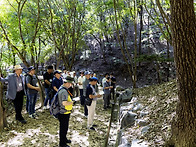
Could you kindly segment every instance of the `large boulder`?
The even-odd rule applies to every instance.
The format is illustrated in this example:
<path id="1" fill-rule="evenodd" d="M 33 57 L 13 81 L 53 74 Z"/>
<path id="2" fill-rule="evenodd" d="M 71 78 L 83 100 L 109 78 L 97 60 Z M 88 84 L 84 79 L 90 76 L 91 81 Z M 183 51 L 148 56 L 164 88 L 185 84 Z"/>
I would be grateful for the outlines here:
<path id="1" fill-rule="evenodd" d="M 116 88 L 117 93 L 119 91 L 124 91 L 125 89 L 121 86 L 117 85 Z"/>
<path id="2" fill-rule="evenodd" d="M 136 118 L 137 114 L 132 112 L 133 111 L 128 111 L 123 117 L 121 120 L 121 129 L 128 127 L 130 127 L 134 125 L 135 123 Z"/>
<path id="3" fill-rule="evenodd" d="M 132 99 L 132 89 L 126 89 L 126 91 L 121 94 L 118 99 L 119 100 L 119 104 L 126 103 L 126 102 L 130 102 Z"/>

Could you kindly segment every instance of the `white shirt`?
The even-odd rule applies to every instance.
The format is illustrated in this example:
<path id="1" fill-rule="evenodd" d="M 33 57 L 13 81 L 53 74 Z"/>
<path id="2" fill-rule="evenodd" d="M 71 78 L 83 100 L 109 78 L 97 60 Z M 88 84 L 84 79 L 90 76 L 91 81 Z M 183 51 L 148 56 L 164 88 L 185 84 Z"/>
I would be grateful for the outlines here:
<path id="1" fill-rule="evenodd" d="M 63 80 L 64 79 L 66 79 L 67 75 L 68 74 L 62 73 Z"/>
<path id="2" fill-rule="evenodd" d="M 104 86 L 104 83 L 108 80 L 104 77 L 102 80 L 102 86 Z"/>
<path id="3" fill-rule="evenodd" d="M 81 83 L 82 85 L 79 84 L 79 89 L 83 89 L 83 81 L 85 80 L 85 76 L 81 77 L 81 75 L 78 79 L 78 83 Z"/>

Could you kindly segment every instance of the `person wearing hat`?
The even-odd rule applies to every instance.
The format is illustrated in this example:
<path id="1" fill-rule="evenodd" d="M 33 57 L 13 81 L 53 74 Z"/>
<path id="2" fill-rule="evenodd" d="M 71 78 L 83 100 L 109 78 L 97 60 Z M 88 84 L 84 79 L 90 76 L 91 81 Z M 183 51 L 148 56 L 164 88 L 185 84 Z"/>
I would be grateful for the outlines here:
<path id="1" fill-rule="evenodd" d="M 51 103 L 50 99 L 52 99 L 52 95 L 51 94 L 52 90 L 52 86 L 53 74 L 53 66 L 50 65 L 49 67 L 48 65 L 47 72 L 43 75 L 44 79 L 44 85 L 46 97 L 44 101 L 44 107 L 42 108 L 46 109 L 47 108 L 47 104 L 49 100 L 49 105 L 51 105 Z"/>
<path id="2" fill-rule="evenodd" d="M 83 74 L 85 75 L 85 80 L 83 82 L 83 89 L 84 101 L 86 97 L 86 93 L 87 85 L 88 87 L 90 80 L 89 82 L 90 77 L 90 73 L 91 72 L 87 71 Z M 88 115 L 88 110 L 86 105 L 84 103 L 84 114 L 86 118 Z"/>
<path id="3" fill-rule="evenodd" d="M 32 66 L 31 65 L 28 69 L 28 74 L 26 78 L 27 90 L 28 97 L 29 99 L 29 103 L 28 107 L 29 117 L 34 119 L 38 116 L 37 115 L 35 112 L 35 106 L 37 98 L 38 91 L 40 91 L 40 87 L 38 85 L 38 81 L 35 75 L 35 68 Z"/>
<path id="4" fill-rule="evenodd" d="M 96 93 L 95 86 L 97 83 L 98 79 L 95 77 L 93 77 L 89 79 L 90 81 L 90 82 L 87 87 L 86 92 L 86 97 L 93 100 L 92 101 L 92 102 L 90 106 L 87 106 L 88 110 L 88 117 L 87 124 L 87 128 L 91 130 L 95 130 L 93 123 L 95 111 L 97 98 L 100 98 L 101 96 L 101 95 Z"/>
<path id="5" fill-rule="evenodd" d="M 69 120 L 72 109 L 74 103 L 71 98 L 72 94 L 68 90 L 73 84 L 74 79 L 72 77 L 68 76 L 67 75 L 66 79 L 63 79 L 63 84 L 59 89 L 58 94 L 58 98 L 60 106 L 60 113 L 58 117 L 59 123 L 59 133 L 60 141 L 59 146 L 62 147 L 70 147 L 66 144 L 71 142 L 72 141 L 66 138 L 69 125 Z"/>
<path id="6" fill-rule="evenodd" d="M 53 94 L 54 95 L 55 95 L 60 87 L 63 83 L 63 78 L 62 80 L 61 75 L 62 71 L 60 70 L 56 70 L 54 73 L 54 77 L 52 82 Z"/>
<path id="7" fill-rule="evenodd" d="M 12 100 L 15 108 L 16 116 L 15 114 L 15 119 L 19 121 L 24 124 L 26 123 L 26 122 L 23 117 L 21 113 L 22 111 L 23 104 L 24 92 L 24 87 L 23 78 L 21 74 L 22 72 L 23 67 L 22 67 L 19 65 L 15 65 L 14 68 L 14 72 L 13 74 L 9 74 L 6 78 L 2 78 L 1 76 L 0 81 L 3 82 L 8 82 L 8 87 L 6 96 L 7 98 Z"/>

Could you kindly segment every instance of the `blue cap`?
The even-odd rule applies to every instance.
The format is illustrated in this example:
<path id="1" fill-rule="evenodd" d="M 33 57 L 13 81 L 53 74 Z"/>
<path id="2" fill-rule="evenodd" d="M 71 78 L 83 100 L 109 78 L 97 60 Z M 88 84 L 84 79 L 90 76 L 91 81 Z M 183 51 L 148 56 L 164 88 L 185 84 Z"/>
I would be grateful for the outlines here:
<path id="1" fill-rule="evenodd" d="M 30 70 L 35 70 L 36 68 L 32 66 L 31 65 L 28 69 L 28 72 L 32 71 Z"/>
<path id="2" fill-rule="evenodd" d="M 90 81 L 98 81 L 98 78 L 94 77 L 90 78 Z"/>
<path id="3" fill-rule="evenodd" d="M 89 71 L 85 71 L 84 75 L 90 75 L 90 72 Z"/>

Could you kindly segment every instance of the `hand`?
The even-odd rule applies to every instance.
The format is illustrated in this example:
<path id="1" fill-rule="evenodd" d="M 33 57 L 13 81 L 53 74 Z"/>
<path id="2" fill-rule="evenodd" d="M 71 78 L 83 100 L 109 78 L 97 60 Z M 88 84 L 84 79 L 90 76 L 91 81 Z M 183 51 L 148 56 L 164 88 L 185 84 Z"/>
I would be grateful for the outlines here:
<path id="1" fill-rule="evenodd" d="M 97 97 L 99 98 L 103 95 L 98 94 Z"/>
<path id="2" fill-rule="evenodd" d="M 40 87 L 36 87 L 35 90 L 40 91 L 41 91 Z"/>
<path id="3" fill-rule="evenodd" d="M 110 89 L 114 88 L 112 87 L 114 86 L 110 86 Z"/>

